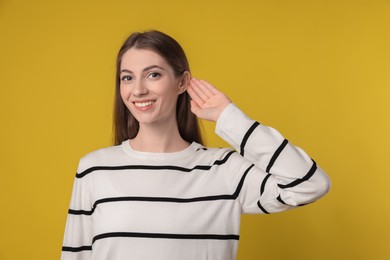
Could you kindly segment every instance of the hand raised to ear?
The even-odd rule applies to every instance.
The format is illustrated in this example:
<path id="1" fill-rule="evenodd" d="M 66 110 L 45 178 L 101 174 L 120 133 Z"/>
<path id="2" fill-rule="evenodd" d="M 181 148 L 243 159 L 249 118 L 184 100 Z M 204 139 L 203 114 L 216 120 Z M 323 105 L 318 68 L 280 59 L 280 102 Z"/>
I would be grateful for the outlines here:
<path id="1" fill-rule="evenodd" d="M 192 78 L 190 82 L 189 86 L 187 90 L 191 98 L 191 111 L 199 118 L 211 121 L 217 121 L 217 120 L 222 112 L 232 101 L 225 95 L 208 82 L 203 80 Z"/>

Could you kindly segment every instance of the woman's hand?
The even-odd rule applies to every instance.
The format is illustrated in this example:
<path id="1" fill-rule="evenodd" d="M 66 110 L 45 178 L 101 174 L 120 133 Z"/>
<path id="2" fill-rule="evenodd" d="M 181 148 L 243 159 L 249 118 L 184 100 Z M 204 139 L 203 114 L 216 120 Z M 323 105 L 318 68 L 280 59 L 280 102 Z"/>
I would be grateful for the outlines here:
<path id="1" fill-rule="evenodd" d="M 208 82 L 203 80 L 192 78 L 190 82 L 189 86 L 187 90 L 191 98 L 191 111 L 199 118 L 211 121 L 217 121 L 217 120 L 222 112 L 231 102 L 229 98 L 224 94 L 218 90 Z"/>

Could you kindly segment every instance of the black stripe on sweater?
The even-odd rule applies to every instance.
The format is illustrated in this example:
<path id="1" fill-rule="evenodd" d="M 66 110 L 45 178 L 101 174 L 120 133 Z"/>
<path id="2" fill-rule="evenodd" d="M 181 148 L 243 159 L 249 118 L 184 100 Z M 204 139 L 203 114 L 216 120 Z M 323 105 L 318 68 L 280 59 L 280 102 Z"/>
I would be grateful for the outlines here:
<path id="1" fill-rule="evenodd" d="M 159 233 L 150 233 L 128 232 L 113 232 L 111 233 L 106 233 L 100 234 L 94 237 L 92 244 L 99 240 L 107 238 L 122 237 L 148 238 L 172 239 L 177 239 L 206 240 L 239 240 L 239 235 L 231 234 L 221 235 L 223 234 L 181 234 Z"/>
<path id="2" fill-rule="evenodd" d="M 270 171 L 275 162 L 281 153 L 288 143 L 288 141 L 289 140 L 285 139 L 284 140 L 282 143 L 274 153 L 269 162 L 268 166 L 266 168 L 266 172 L 269 173 L 270 173 Z"/>
<path id="3" fill-rule="evenodd" d="M 100 234 L 94 237 L 92 243 L 93 244 L 98 240 L 109 238 L 116 238 L 120 237 L 125 238 L 142 238 L 165 239 L 171 239 L 194 240 L 239 240 L 239 235 L 233 234 L 182 234 L 160 233 L 151 233 L 129 232 L 113 232 L 107 233 Z M 66 247 L 62 247 L 62 251 L 73 252 L 79 252 L 83 251 L 92 250 L 92 246 L 72 247 Z"/>
<path id="4" fill-rule="evenodd" d="M 155 202 L 159 202 L 182 203 L 188 203 L 205 201 L 228 200 L 235 200 L 239 195 L 246 177 L 248 173 L 254 166 L 253 164 L 247 168 L 243 174 L 237 187 L 234 193 L 232 194 L 217 195 L 200 197 L 188 198 L 183 198 L 161 197 L 142 197 L 138 196 L 126 197 L 120 197 L 106 198 L 95 201 L 91 210 L 79 210 L 69 209 L 68 213 L 74 215 L 92 215 L 98 205 L 104 203 L 124 201 L 134 201 Z"/>
<path id="5" fill-rule="evenodd" d="M 278 184 L 279 187 L 283 189 L 288 188 L 290 188 L 298 185 L 305 181 L 309 180 L 314 174 L 316 172 L 317 168 L 316 162 L 313 159 L 313 164 L 311 168 L 307 174 L 301 179 L 298 179 L 288 184 Z"/>
<path id="6" fill-rule="evenodd" d="M 69 247 L 63 246 L 62 249 L 62 251 L 71 252 L 78 252 L 92 250 L 92 246 L 88 246 L 74 247 Z"/>
<path id="7" fill-rule="evenodd" d="M 253 124 L 246 133 L 247 134 L 245 134 L 240 146 L 240 152 L 241 156 L 244 156 L 244 149 L 247 142 L 247 141 L 254 130 L 259 124 L 260 126 L 260 123 L 258 122 L 254 122 Z"/>
<path id="8" fill-rule="evenodd" d="M 94 205 L 92 210 L 78 210 L 70 209 L 68 210 L 68 214 L 75 215 L 92 215 L 95 209 L 95 207 Z"/>
<path id="9" fill-rule="evenodd" d="M 223 159 L 214 161 L 215 162 L 211 165 L 197 165 L 192 168 L 186 168 L 178 166 L 168 165 L 134 165 L 112 166 L 96 166 L 89 168 L 84 171 L 80 173 L 76 173 L 76 178 L 82 178 L 88 174 L 95 171 L 106 170 L 169 170 L 186 172 L 190 172 L 194 170 L 208 170 L 215 165 L 221 165 L 225 163 L 230 157 L 234 152 L 235 151 L 230 151 Z"/>
<path id="10" fill-rule="evenodd" d="M 268 181 L 269 177 L 271 177 L 271 174 L 268 174 L 263 180 L 261 185 L 260 194 L 261 195 L 262 195 L 265 189 L 266 182 Z"/>
<path id="11" fill-rule="evenodd" d="M 280 194 L 277 198 L 278 201 L 283 204 L 287 205 L 289 204 L 285 203 L 281 197 L 281 196 Z"/>
<path id="12" fill-rule="evenodd" d="M 263 207 L 260 203 L 260 201 L 258 201 L 257 204 L 261 211 L 266 214 L 270 214 L 267 210 L 266 211 L 264 207 L 263 209 Z"/>

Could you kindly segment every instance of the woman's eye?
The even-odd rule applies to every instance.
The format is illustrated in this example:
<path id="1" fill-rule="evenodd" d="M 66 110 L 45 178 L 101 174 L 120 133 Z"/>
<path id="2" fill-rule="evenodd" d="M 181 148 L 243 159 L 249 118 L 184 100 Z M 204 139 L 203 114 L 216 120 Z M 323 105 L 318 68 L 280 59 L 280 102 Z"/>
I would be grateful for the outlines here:
<path id="1" fill-rule="evenodd" d="M 132 79 L 132 77 L 130 76 L 124 76 L 120 79 L 123 81 L 131 81 Z"/>
<path id="2" fill-rule="evenodd" d="M 162 74 L 156 72 L 153 72 L 148 75 L 149 78 L 154 78 L 152 79 L 157 78 Z"/>

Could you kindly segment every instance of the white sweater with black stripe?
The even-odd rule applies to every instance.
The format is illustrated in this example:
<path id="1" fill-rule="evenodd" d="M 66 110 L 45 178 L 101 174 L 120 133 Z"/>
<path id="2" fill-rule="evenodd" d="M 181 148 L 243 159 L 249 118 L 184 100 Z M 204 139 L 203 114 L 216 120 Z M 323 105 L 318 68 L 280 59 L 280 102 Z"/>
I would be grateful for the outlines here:
<path id="1" fill-rule="evenodd" d="M 229 143 L 236 149 L 206 148 L 195 142 L 183 151 L 171 153 L 149 153 L 132 150 L 127 140 L 120 145 L 102 149 L 91 153 L 81 159 L 75 180 L 66 227 L 61 260 L 130 260 L 201 260 L 205 259 L 220 260 L 235 260 L 239 238 L 240 216 L 243 213 L 269 213 L 278 212 L 316 201 L 328 191 L 330 184 L 328 177 L 305 152 L 291 144 L 274 129 L 262 125 L 248 118 L 234 104 L 230 104 L 223 112 L 217 122 L 216 133 Z"/>

